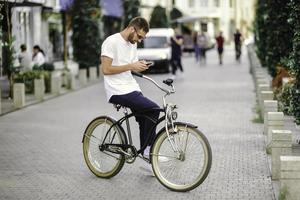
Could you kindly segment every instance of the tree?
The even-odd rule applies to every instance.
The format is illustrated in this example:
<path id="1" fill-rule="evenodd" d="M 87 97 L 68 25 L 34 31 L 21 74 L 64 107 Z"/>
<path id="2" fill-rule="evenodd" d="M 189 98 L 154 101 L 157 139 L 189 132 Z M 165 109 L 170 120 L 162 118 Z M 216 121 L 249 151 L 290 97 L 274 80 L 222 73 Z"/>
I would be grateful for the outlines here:
<path id="1" fill-rule="evenodd" d="M 72 11 L 72 25 L 73 33 L 72 37 L 73 49 L 73 54 L 75 59 L 79 64 L 79 69 L 89 68 L 90 66 L 94 66 L 99 64 L 100 43 L 101 45 L 100 36 L 99 24 L 100 20 L 100 11 L 99 0 L 84 0 L 86 1 L 78 0 L 74 0 Z"/>
<path id="2" fill-rule="evenodd" d="M 276 74 L 275 68 L 277 64 L 282 64 L 283 60 L 288 57 L 292 49 L 292 41 L 288 38 L 291 38 L 293 34 L 293 31 L 287 21 L 289 17 L 290 10 L 287 1 L 273 0 L 262 0 L 258 1 L 257 8 L 257 13 L 256 30 L 258 34 L 258 41 L 257 45 L 259 58 L 262 60 L 262 64 L 267 66 L 269 73 L 274 77 Z"/>
<path id="3" fill-rule="evenodd" d="M 293 47 L 290 56 L 288 64 L 289 68 L 289 72 L 295 77 L 295 82 L 293 86 L 292 99 L 292 109 L 291 109 L 294 116 L 297 124 L 300 124 L 300 71 L 300 20 L 300 0 L 291 0 L 289 6 L 290 4 L 290 16 L 289 20 L 288 20 L 293 30 L 295 30 L 292 41 Z"/>
<path id="4" fill-rule="evenodd" d="M 174 6 L 170 13 L 170 17 L 171 21 L 173 27 L 177 27 L 178 25 L 178 24 L 175 20 L 183 16 L 182 12 L 175 7 Z"/>
<path id="5" fill-rule="evenodd" d="M 269 36 L 266 35 L 269 33 L 266 25 L 269 20 L 267 7 L 266 0 L 259 0 L 261 1 L 257 1 L 256 8 L 256 15 L 254 25 L 255 38 L 255 42 L 257 49 L 257 54 L 260 60 L 263 67 L 266 67 L 266 51 L 266 46 L 267 40 L 265 39 Z"/>
<path id="6" fill-rule="evenodd" d="M 166 9 L 160 6 L 155 6 L 151 15 L 150 23 L 150 27 L 152 28 L 167 28 L 168 26 L 168 21 L 166 13 Z"/>
<path id="7" fill-rule="evenodd" d="M 131 19 L 140 15 L 139 10 L 140 3 L 139 0 L 124 0 L 124 14 L 123 23 L 123 27 L 126 27 L 129 23 Z"/>
<path id="8" fill-rule="evenodd" d="M 11 30 L 11 18 L 10 20 L 11 12 L 11 7 L 10 2 L 7 1 L 9 0 L 5 0 L 3 4 L 0 5 L 1 14 L 0 15 L 0 19 L 1 23 L 0 28 L 1 28 L 0 37 L 1 45 L 3 48 L 3 65 L 4 73 L 7 74 L 9 80 L 10 90 L 10 97 L 12 97 L 13 93 L 13 80 L 14 66 L 16 58 L 16 51 L 15 51 L 13 43 L 14 43 L 15 39 L 12 35 Z M 5 30 L 3 33 L 3 26 L 5 26 L 4 30 Z M 2 15 L 4 12 L 4 16 Z"/>

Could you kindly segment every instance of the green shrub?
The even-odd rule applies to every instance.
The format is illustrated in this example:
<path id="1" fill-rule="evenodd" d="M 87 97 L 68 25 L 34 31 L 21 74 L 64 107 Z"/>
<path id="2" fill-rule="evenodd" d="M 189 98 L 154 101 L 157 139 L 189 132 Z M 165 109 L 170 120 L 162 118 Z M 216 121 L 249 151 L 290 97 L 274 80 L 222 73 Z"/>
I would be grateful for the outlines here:
<path id="1" fill-rule="evenodd" d="M 14 79 L 13 77 L 15 83 L 24 83 L 25 85 L 25 92 L 31 94 L 34 92 L 34 79 L 39 79 L 44 78 L 45 84 L 45 92 L 50 92 L 51 79 L 51 75 L 50 73 L 46 71 L 37 70 L 33 70 L 31 71 L 21 72 L 17 74 L 14 75 Z"/>

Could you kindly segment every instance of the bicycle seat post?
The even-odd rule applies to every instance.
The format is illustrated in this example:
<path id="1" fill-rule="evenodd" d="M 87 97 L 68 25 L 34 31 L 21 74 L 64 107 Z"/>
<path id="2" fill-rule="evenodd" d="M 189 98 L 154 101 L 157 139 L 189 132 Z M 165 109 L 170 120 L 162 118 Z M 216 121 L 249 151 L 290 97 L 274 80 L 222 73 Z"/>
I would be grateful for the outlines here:
<path id="1" fill-rule="evenodd" d="M 128 136 L 130 146 L 131 145 L 133 144 L 132 139 L 130 127 L 129 120 L 130 119 L 126 118 L 126 124 Z M 128 112 L 126 107 L 124 107 L 124 111 L 123 111 L 125 116 L 127 117 L 128 116 Z"/>

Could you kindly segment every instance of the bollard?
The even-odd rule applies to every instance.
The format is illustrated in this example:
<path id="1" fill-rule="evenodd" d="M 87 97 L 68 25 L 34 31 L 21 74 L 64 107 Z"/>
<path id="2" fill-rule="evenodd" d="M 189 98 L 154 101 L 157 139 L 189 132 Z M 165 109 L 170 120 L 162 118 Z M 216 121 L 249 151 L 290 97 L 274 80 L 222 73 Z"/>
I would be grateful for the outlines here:
<path id="1" fill-rule="evenodd" d="M 13 86 L 13 99 L 14 107 L 19 108 L 20 108 L 24 106 L 25 106 L 25 87 L 24 83 L 15 83 Z"/>
<path id="2" fill-rule="evenodd" d="M 45 86 L 44 79 L 42 78 L 40 79 L 34 79 L 34 93 L 35 97 L 38 101 L 42 101 L 44 97 L 45 91 Z"/>
<path id="3" fill-rule="evenodd" d="M 89 70 L 89 79 L 90 81 L 94 81 L 97 80 L 97 69 L 94 65 L 94 67 L 90 67 Z"/>
<path id="4" fill-rule="evenodd" d="M 61 81 L 61 76 L 55 75 L 53 74 L 51 77 L 51 93 L 55 95 L 59 95 L 60 94 L 61 84 L 62 86 Z"/>
<path id="5" fill-rule="evenodd" d="M 80 69 L 79 72 L 79 81 L 81 86 L 83 86 L 87 84 L 87 70 L 85 69 Z"/>
<path id="6" fill-rule="evenodd" d="M 261 93 L 260 95 L 261 91 L 271 91 L 270 86 L 271 85 L 265 84 L 259 84 L 256 90 L 258 101 L 259 104 L 261 97 Z"/>
<path id="7" fill-rule="evenodd" d="M 103 76 L 104 78 L 101 65 L 98 66 L 99 74 L 99 80 L 103 80 L 104 79 Z"/>
<path id="8" fill-rule="evenodd" d="M 282 196 L 282 199 L 289 200 L 299 200 L 300 198 L 300 156 L 281 156 L 280 159 L 280 196 Z"/>
<path id="9" fill-rule="evenodd" d="M 75 83 L 75 75 L 70 72 L 67 74 L 68 80 L 68 88 L 72 90 L 74 90 L 76 86 Z"/>
<path id="10" fill-rule="evenodd" d="M 268 117 L 267 113 L 270 112 L 277 112 L 278 110 L 278 101 L 274 100 L 266 100 L 265 99 L 264 104 L 262 111 L 264 119 L 264 132 L 263 132 L 266 136 L 267 134 L 267 126 L 268 128 L 267 123 L 268 119 L 266 118 Z"/>
<path id="11" fill-rule="evenodd" d="M 287 155 L 291 155 L 292 149 L 292 135 L 291 131 L 287 130 L 272 130 L 272 134 L 271 151 L 272 151 L 271 160 L 272 165 L 271 166 L 272 179 L 275 180 L 279 179 L 280 177 L 280 156 Z"/>
<path id="12" fill-rule="evenodd" d="M 255 83 L 256 85 L 254 86 L 258 87 L 259 84 L 265 84 L 269 85 L 269 80 L 268 80 L 265 78 L 260 78 L 256 79 Z"/>
<path id="13" fill-rule="evenodd" d="M 264 104 L 264 101 L 267 100 L 273 100 L 274 96 L 273 91 L 261 91 L 260 94 L 259 104 L 260 108 L 263 108 Z M 262 117 L 264 117 L 263 115 Z"/>
<path id="14" fill-rule="evenodd" d="M 267 115 L 267 133 L 267 144 L 269 144 L 271 142 L 272 138 L 272 130 L 283 130 L 283 126 L 284 116 L 283 112 L 268 112 Z"/>
<path id="15" fill-rule="evenodd" d="M 2 114 L 2 110 L 1 99 L 2 101 L 1 92 L 1 87 L 0 89 L 0 115 Z"/>

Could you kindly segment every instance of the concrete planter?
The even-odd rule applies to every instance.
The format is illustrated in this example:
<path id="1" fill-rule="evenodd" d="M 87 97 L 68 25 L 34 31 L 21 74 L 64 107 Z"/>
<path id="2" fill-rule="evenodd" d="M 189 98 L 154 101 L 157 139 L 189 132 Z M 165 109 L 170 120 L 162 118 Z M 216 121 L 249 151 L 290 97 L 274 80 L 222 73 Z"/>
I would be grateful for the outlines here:
<path id="1" fill-rule="evenodd" d="M 1 88 L 0 90 L 0 114 L 2 114 L 2 110 L 1 99 L 2 101 L 1 92 Z"/>
<path id="2" fill-rule="evenodd" d="M 267 124 L 268 126 L 267 120 L 268 122 L 268 117 L 267 113 L 270 112 L 277 112 L 278 110 L 278 101 L 272 100 L 265 100 L 264 103 L 263 110 L 262 108 L 264 119 L 264 134 L 267 134 L 268 128 Z"/>
<path id="3" fill-rule="evenodd" d="M 89 70 L 89 79 L 90 81 L 94 81 L 97 80 L 97 70 L 96 66 L 94 67 L 90 67 Z"/>
<path id="4" fill-rule="evenodd" d="M 285 200 L 299 200 L 300 198 L 300 156 L 281 156 L 280 159 L 280 167 L 281 165 L 280 174 L 280 191 Z"/>
<path id="5" fill-rule="evenodd" d="M 43 78 L 39 79 L 34 79 L 34 93 L 35 97 L 38 101 L 42 101 L 44 97 L 45 91 L 45 83 Z"/>
<path id="6" fill-rule="evenodd" d="M 57 75 L 53 73 L 51 77 L 51 93 L 55 95 L 59 95 L 60 94 L 61 86 L 62 85 L 61 82 L 61 76 L 59 75 Z"/>
<path id="7" fill-rule="evenodd" d="M 271 145 L 272 153 L 271 157 L 272 165 L 272 179 L 275 180 L 279 179 L 280 177 L 280 156 L 287 155 L 291 155 L 292 149 L 292 135 L 291 131 L 287 130 L 272 130 L 272 140 Z"/>
<path id="8" fill-rule="evenodd" d="M 25 105 L 25 84 L 23 83 L 15 83 L 13 86 L 13 99 L 14 107 L 19 108 L 24 107 Z"/>
<path id="9" fill-rule="evenodd" d="M 87 70 L 85 69 L 80 69 L 79 72 L 79 81 L 81 86 L 85 86 L 87 83 Z"/>
<path id="10" fill-rule="evenodd" d="M 284 120 L 283 118 L 284 116 L 283 112 L 268 112 L 267 115 L 267 145 L 271 145 L 270 144 L 272 140 L 272 131 L 275 130 L 283 130 Z"/>

